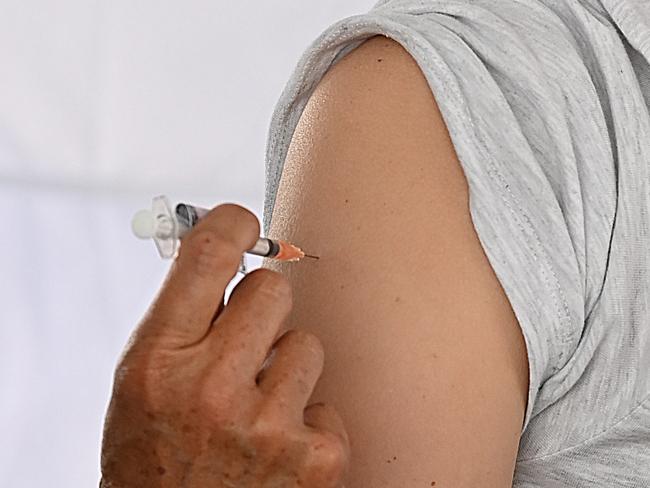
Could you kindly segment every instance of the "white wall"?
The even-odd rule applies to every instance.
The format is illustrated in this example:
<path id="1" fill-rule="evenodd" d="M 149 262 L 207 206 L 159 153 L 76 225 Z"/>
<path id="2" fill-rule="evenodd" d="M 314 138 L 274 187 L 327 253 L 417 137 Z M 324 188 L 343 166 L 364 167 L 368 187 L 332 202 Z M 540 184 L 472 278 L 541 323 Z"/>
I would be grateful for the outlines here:
<path id="1" fill-rule="evenodd" d="M 1 0 L 0 5 L 0 217 L 3 230 L 0 245 L 0 486 L 16 488 L 44 486 L 70 488 L 96 486 L 99 478 L 99 450 L 104 412 L 109 398 L 113 368 L 124 342 L 155 294 L 170 262 L 159 259 L 153 243 L 137 240 L 130 232 L 130 217 L 158 194 L 210 207 L 225 201 L 238 202 L 262 217 L 266 133 L 273 108 L 297 60 L 309 43 L 326 27 L 341 18 L 368 10 L 374 2 L 366 0 L 310 2 L 296 0 L 219 2 L 203 0 L 108 0 Z M 248 257 L 250 268 L 258 267 L 262 259 Z"/>

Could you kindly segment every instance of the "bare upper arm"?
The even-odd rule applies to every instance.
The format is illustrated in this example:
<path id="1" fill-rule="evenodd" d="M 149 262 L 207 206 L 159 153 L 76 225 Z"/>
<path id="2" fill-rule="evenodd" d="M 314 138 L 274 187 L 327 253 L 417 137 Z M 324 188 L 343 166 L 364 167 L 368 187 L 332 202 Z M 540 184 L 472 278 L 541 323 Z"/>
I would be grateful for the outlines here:
<path id="1" fill-rule="evenodd" d="M 269 236 L 293 241 L 321 260 L 304 259 L 297 263 L 264 262 L 263 266 L 281 271 L 292 282 L 294 308 L 284 328 L 304 328 L 319 336 L 325 348 L 325 366 L 311 400 L 332 403 L 342 415 L 350 437 L 352 457 L 346 488 L 453 486 L 457 487 L 510 487 L 527 398 L 528 373 L 525 343 L 515 316 L 476 235 L 469 212 L 467 183 L 432 92 L 415 61 L 397 42 L 378 35 L 354 50 L 328 71 L 309 100 L 293 136 L 276 199 Z"/>

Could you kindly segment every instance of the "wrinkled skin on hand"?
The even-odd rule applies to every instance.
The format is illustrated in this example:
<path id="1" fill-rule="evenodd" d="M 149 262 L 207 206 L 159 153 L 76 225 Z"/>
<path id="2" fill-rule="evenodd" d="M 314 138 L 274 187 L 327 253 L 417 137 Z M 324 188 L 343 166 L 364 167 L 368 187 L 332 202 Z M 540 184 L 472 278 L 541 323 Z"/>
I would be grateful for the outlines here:
<path id="1" fill-rule="evenodd" d="M 335 410 L 324 403 L 305 406 L 322 371 L 324 356 L 322 345 L 316 336 L 295 328 L 276 338 L 281 324 L 291 310 L 291 287 L 281 274 L 261 268 L 249 273 L 234 289 L 226 307 L 223 302 L 226 287 L 235 274 L 243 251 L 251 248 L 259 236 L 259 223 L 253 213 L 233 203 L 216 206 L 183 239 L 180 251 L 156 299 L 132 335 L 116 367 L 112 396 L 105 420 L 101 462 L 103 488 L 157 487 L 274 488 L 296 487 L 341 488 L 349 463 L 349 441 L 342 422 Z"/>

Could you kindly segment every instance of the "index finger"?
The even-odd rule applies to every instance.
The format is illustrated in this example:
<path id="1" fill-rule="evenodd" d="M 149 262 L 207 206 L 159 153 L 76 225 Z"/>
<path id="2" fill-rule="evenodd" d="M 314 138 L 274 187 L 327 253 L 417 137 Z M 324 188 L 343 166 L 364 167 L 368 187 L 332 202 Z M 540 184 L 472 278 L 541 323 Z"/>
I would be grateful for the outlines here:
<path id="1" fill-rule="evenodd" d="M 156 297 L 139 328 L 138 335 L 154 336 L 158 339 L 167 341 L 174 346 L 185 346 L 200 341 L 208 332 L 215 314 L 222 300 L 227 286 L 236 274 L 243 253 L 254 246 L 260 234 L 260 225 L 256 216 L 249 210 L 237 204 L 225 203 L 212 209 L 182 238 L 179 251 Z"/>

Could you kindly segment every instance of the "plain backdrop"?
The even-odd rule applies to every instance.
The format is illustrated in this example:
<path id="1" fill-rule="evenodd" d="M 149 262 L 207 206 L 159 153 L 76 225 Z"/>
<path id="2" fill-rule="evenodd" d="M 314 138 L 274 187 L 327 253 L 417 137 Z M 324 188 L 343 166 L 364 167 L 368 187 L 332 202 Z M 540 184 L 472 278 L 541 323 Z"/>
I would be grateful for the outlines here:
<path id="1" fill-rule="evenodd" d="M 242 204 L 262 219 L 266 136 L 272 110 L 302 52 L 327 26 L 347 16 L 365 12 L 373 5 L 373 0 L 277 1 L 137 0 L 0 0 L 0 285 L 0 487 L 97 487 L 101 433 L 116 360 L 127 338 L 148 307 L 171 263 L 160 259 L 152 242 L 135 239 L 129 226 L 132 215 L 159 194 L 209 207 L 228 201 Z M 251 270 L 260 265 L 261 258 L 247 258 Z M 226 294 L 242 276 L 238 274 Z"/>

